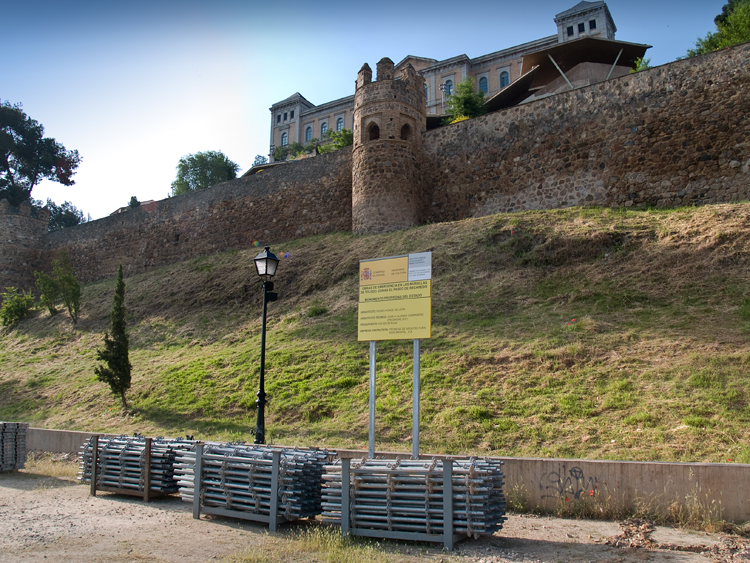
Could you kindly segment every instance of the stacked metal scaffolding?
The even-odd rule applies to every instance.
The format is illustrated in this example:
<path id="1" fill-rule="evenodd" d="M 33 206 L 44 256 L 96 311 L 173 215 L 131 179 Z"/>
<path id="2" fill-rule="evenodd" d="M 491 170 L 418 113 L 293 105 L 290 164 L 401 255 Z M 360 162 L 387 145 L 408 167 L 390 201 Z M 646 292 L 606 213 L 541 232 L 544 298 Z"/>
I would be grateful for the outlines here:
<path id="1" fill-rule="evenodd" d="M 325 450 L 296 448 L 292 449 L 283 449 L 257 445 L 216 445 L 206 444 L 200 448 L 200 491 L 198 503 L 195 498 L 196 478 L 196 451 L 180 451 L 175 464 L 182 498 L 193 503 L 196 508 L 194 516 L 199 517 L 200 512 L 225 515 L 271 523 L 274 529 L 276 521 L 300 519 L 322 513 L 321 500 L 322 477 L 325 465 L 332 461 L 332 454 Z M 275 504 L 276 513 L 272 515 L 272 508 Z"/>
<path id="2" fill-rule="evenodd" d="M 27 444 L 26 439 L 29 424 L 25 423 L 0 422 L 0 471 L 10 471 L 24 468 L 27 457 Z"/>
<path id="3" fill-rule="evenodd" d="M 364 459 L 360 461 L 343 460 L 334 465 L 325 466 L 322 521 L 341 525 L 343 530 L 354 534 L 374 537 L 428 541 L 452 542 L 453 536 L 464 537 L 491 534 L 500 529 L 505 519 L 504 477 L 499 460 L 470 458 L 453 460 L 449 463 L 441 460 L 380 460 Z M 342 496 L 348 497 L 348 510 L 343 511 L 344 517 L 342 522 Z M 445 514 L 450 512 L 451 528 L 444 530 Z M 342 490 L 342 476 L 348 477 L 349 491 Z M 443 493 L 450 490 L 450 497 L 446 498 Z"/>
<path id="4" fill-rule="evenodd" d="M 91 494 L 96 490 L 120 492 L 136 491 L 143 492 L 148 481 L 150 491 L 161 494 L 176 493 L 179 488 L 175 475 L 175 456 L 178 451 L 192 447 L 194 442 L 179 439 L 175 440 L 159 438 L 147 439 L 141 436 L 120 436 L 111 438 L 92 437 L 84 443 L 81 449 L 79 477 L 82 483 L 91 483 L 92 467 L 94 460 L 94 444 L 97 443 L 96 481 Z"/>

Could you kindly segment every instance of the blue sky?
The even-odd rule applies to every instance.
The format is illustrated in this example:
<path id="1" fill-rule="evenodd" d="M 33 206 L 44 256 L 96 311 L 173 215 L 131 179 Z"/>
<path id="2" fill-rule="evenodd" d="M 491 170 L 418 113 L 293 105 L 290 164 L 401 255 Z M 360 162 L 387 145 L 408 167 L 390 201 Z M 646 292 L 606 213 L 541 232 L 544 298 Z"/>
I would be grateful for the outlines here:
<path id="1" fill-rule="evenodd" d="M 80 152 L 83 160 L 72 187 L 44 181 L 31 195 L 37 199 L 68 200 L 94 218 L 104 217 L 136 196 L 139 200 L 162 199 L 169 194 L 179 157 L 200 151 L 221 150 L 246 171 L 257 154 L 268 154 L 271 104 L 299 91 L 315 105 L 352 94 L 357 71 L 365 61 L 372 66 L 385 55 L 397 62 L 409 54 L 441 59 L 463 54 L 474 57 L 557 33 L 553 16 L 577 4 L 577 0 L 529 0 L 525 2 L 489 2 L 481 0 L 465 4 L 443 1 L 317 2 L 290 0 L 284 2 L 164 0 L 122 2 L 6 0 L 0 20 L 0 99 L 22 104 L 26 113 L 44 125 L 47 135 Z M 653 45 L 648 52 L 652 66 L 668 63 L 685 54 L 697 38 L 714 29 L 713 20 L 726 0 L 684 1 L 608 0 L 608 5 L 617 26 L 617 39 Z"/>

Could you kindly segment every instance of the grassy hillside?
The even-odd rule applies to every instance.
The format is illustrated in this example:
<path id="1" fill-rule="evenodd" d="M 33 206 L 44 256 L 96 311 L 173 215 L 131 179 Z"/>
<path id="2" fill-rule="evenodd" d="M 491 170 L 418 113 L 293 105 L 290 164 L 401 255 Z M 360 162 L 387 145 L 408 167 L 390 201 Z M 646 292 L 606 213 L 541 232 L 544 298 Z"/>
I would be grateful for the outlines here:
<path id="1" fill-rule="evenodd" d="M 429 250 L 433 252 L 433 338 L 422 342 L 422 452 L 691 461 L 750 461 L 748 389 L 750 313 L 750 203 L 662 211 L 566 210 L 499 215 L 375 236 L 327 235 L 273 246 L 275 252 L 288 252 L 276 275 L 279 302 L 270 304 L 267 358 L 267 438 L 278 443 L 362 448 L 367 445 L 368 343 L 356 342 L 358 260 Z M 66 317 L 40 310 L 13 330 L 0 332 L 0 419 L 26 421 L 42 427 L 78 429 L 250 440 L 254 425 L 260 342 L 260 286 L 251 261 L 257 248 L 194 260 L 125 278 L 133 370 L 130 412 L 125 413 L 94 375 L 95 352 L 107 327 L 115 280 L 85 285 L 81 321 L 74 329 Z M 412 341 L 382 342 L 378 344 L 378 449 L 410 450 Z"/>

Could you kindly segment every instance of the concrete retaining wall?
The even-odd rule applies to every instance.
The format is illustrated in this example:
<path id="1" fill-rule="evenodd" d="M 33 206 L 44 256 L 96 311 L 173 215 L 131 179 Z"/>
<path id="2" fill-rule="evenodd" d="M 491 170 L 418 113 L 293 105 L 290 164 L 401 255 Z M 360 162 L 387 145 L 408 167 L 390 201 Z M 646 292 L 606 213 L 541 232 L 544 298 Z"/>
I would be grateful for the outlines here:
<path id="1" fill-rule="evenodd" d="M 675 503 L 688 509 L 700 504 L 704 513 L 711 509 L 716 517 L 737 523 L 750 520 L 750 465 L 740 464 L 680 463 L 529 458 L 515 458 L 499 457 L 505 462 L 506 494 L 522 500 L 526 506 L 539 508 L 550 511 L 562 504 L 581 502 L 591 502 L 606 509 L 629 508 L 639 505 L 657 513 L 667 511 Z M 340 457 L 361 458 L 367 454 L 361 450 L 337 450 Z M 377 456 L 392 459 L 398 457 L 408 460 L 410 453 L 376 452 Z M 446 457 L 423 454 L 425 458 Z"/>
<path id="2" fill-rule="evenodd" d="M 713 510 L 716 517 L 737 523 L 750 520 L 750 465 L 742 464 L 679 463 L 529 458 L 501 458 L 505 462 L 506 494 L 522 499 L 527 506 L 551 510 L 561 504 L 583 502 L 601 503 L 603 507 L 614 509 L 639 505 L 656 512 L 666 511 L 675 503 L 687 507 L 703 506 L 703 510 Z M 84 441 L 95 433 L 28 428 L 28 450 L 77 453 Z M 376 452 L 377 457 L 409 459 L 410 454 L 405 452 Z M 340 457 L 361 458 L 367 454 L 361 450 L 337 450 Z M 423 454 L 425 458 L 446 457 Z"/>
<path id="3" fill-rule="evenodd" d="M 83 443 L 93 435 L 108 436 L 105 434 L 99 434 L 88 432 L 43 429 L 37 428 L 29 428 L 27 436 L 27 446 L 28 450 L 39 450 L 57 453 L 78 453 Z"/>

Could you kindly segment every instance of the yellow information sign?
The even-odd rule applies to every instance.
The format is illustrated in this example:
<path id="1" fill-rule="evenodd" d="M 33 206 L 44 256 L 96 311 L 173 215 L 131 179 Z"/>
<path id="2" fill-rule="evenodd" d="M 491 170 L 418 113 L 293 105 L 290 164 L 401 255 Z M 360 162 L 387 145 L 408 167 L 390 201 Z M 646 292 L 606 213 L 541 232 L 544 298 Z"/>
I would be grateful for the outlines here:
<path id="1" fill-rule="evenodd" d="M 400 339 L 422 339 L 431 337 L 432 284 L 431 279 L 431 253 L 427 252 L 402 256 L 372 260 L 360 261 L 360 277 L 358 331 L 358 341 L 370 341 Z"/>

